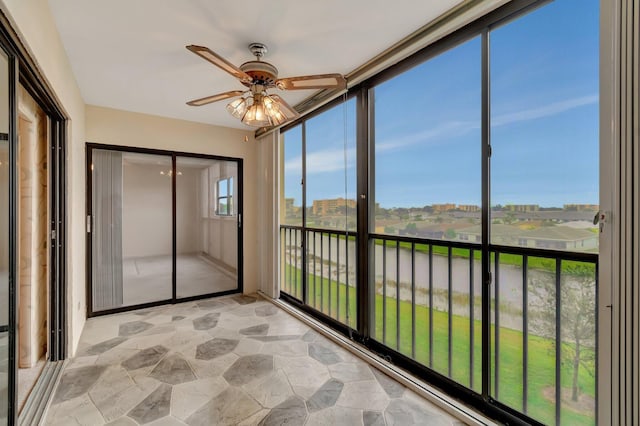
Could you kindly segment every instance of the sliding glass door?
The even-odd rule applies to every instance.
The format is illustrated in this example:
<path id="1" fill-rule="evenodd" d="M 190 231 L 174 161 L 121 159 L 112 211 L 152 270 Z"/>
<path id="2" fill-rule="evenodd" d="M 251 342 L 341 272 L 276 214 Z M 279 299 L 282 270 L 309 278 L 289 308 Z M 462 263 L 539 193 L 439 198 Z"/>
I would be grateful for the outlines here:
<path id="1" fill-rule="evenodd" d="M 325 111 L 282 133 L 280 144 L 282 157 L 280 213 L 281 269 L 281 291 L 294 303 L 308 306 L 325 320 L 339 327 L 357 329 L 358 299 L 356 251 L 358 234 L 356 227 L 356 121 L 356 98 L 352 97 L 332 104 Z"/>
<path id="2" fill-rule="evenodd" d="M 9 101 L 8 94 L 9 80 L 8 75 L 9 65 L 7 57 L 0 49 L 0 207 L 0 333 L 0 425 L 7 425 L 9 402 L 9 376 L 11 372 L 9 364 L 10 347 L 9 342 L 9 320 L 10 284 L 9 280 L 10 264 L 9 259 L 10 241 L 9 237 L 10 233 L 10 201 L 9 144 L 8 140 L 9 126 Z"/>
<path id="3" fill-rule="evenodd" d="M 598 1 L 561 0 L 553 2 L 512 2 L 352 88 L 345 97 L 282 129 L 280 151 L 280 289 L 282 297 L 400 366 L 507 424 L 595 424 L 597 400 L 597 350 L 598 192 Z M 343 312 L 345 304 L 355 300 L 357 305 Z M 339 109 L 343 120 L 331 120 Z M 348 96 L 357 107 L 350 112 Z M 348 185 L 357 182 L 357 192 Z M 349 213 L 356 207 L 357 219 Z"/>
<path id="4" fill-rule="evenodd" d="M 90 242 L 90 300 L 89 315 L 101 314 L 241 290 L 239 274 L 241 215 L 239 169 L 239 160 L 180 155 L 171 152 L 111 147 L 90 144 L 88 152 L 90 201 L 87 230 Z"/>
<path id="5" fill-rule="evenodd" d="M 177 157 L 176 164 L 177 175 L 176 184 L 176 262 L 177 298 L 183 298 L 236 290 L 238 285 L 238 230 L 241 223 L 237 204 L 238 196 L 238 169 L 236 161 L 229 161 L 188 157 Z"/>
<path id="6" fill-rule="evenodd" d="M 92 271 L 92 302 L 94 311 L 109 309 L 171 299 L 172 295 L 172 236 L 170 231 L 172 224 L 172 182 L 170 173 L 172 165 L 171 156 L 130 153 L 108 150 L 93 150 L 92 155 Z"/>

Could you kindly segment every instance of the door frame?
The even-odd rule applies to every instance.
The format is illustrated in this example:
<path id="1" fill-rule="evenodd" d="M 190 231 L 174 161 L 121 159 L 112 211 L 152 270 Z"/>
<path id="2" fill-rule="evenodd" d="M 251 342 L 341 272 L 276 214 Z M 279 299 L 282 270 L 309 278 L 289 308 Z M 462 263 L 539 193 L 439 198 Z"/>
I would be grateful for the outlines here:
<path id="1" fill-rule="evenodd" d="M 66 208 L 67 190 L 66 161 L 67 141 L 67 120 L 51 96 L 45 92 L 45 86 L 28 70 L 24 70 L 20 67 L 19 83 L 29 93 L 44 112 L 48 119 L 48 172 L 50 185 L 48 189 L 49 207 L 48 241 L 49 251 L 49 360 L 58 361 L 66 358 L 67 350 L 67 341 L 66 330 L 67 326 L 66 303 L 67 292 L 66 271 L 67 206 Z"/>
<path id="2" fill-rule="evenodd" d="M 243 293 L 243 228 L 242 224 L 243 208 L 243 158 L 227 157 L 218 155 L 147 148 L 86 142 L 86 151 L 86 256 L 85 260 L 86 270 L 86 302 L 88 318 L 171 304 L 186 302 L 231 294 Z M 172 226 L 170 232 L 172 232 L 172 255 L 173 259 L 172 272 L 172 297 L 167 299 L 97 311 L 93 311 L 92 260 L 92 238 L 94 233 L 90 232 L 92 226 L 93 208 L 92 203 L 93 199 L 91 166 L 92 162 L 92 153 L 94 149 L 108 150 L 122 152 L 165 156 L 171 158 L 172 164 Z M 237 208 L 237 289 L 179 298 L 177 294 L 176 258 L 177 244 L 177 237 L 176 214 L 177 210 L 176 195 L 176 161 L 178 157 L 183 157 L 235 162 L 237 166 L 237 181 L 238 189 L 234 202 Z"/>
<path id="3" fill-rule="evenodd" d="M 8 93 L 9 97 L 9 127 L 7 137 L 9 144 L 9 253 L 8 332 L 9 336 L 8 373 L 8 425 L 14 425 L 17 420 L 17 355 L 17 292 L 18 288 L 17 261 L 17 239 L 18 201 L 17 196 L 18 104 L 17 93 L 18 85 L 22 85 L 44 112 L 49 121 L 49 175 L 50 183 L 48 191 L 50 218 L 48 227 L 49 261 L 49 274 L 48 361 L 63 361 L 67 355 L 67 327 L 66 234 L 67 228 L 66 210 L 67 194 L 66 155 L 68 118 L 51 88 L 12 26 L 10 21 L 4 13 L 0 10 L 0 49 L 7 54 L 9 65 Z"/>

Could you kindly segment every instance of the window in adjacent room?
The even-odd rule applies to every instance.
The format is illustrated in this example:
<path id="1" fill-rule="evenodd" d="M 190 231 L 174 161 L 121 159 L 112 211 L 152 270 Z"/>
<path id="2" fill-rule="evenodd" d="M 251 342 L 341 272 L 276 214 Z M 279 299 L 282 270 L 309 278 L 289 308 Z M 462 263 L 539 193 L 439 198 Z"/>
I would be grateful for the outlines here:
<path id="1" fill-rule="evenodd" d="M 233 177 L 217 180 L 217 216 L 229 216 L 233 215 Z"/>

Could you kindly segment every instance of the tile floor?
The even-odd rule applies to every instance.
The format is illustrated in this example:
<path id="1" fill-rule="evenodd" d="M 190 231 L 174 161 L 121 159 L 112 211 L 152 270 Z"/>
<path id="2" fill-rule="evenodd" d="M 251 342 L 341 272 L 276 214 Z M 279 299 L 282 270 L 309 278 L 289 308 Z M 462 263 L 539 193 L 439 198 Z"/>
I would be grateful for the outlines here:
<path id="1" fill-rule="evenodd" d="M 172 294 L 171 281 L 171 273 L 173 266 L 173 256 L 152 256 L 148 257 L 127 258 L 123 260 L 123 306 L 127 306 L 162 300 L 170 299 Z M 177 259 L 177 294 L 179 298 L 237 289 L 237 280 L 235 274 L 225 270 L 203 256 L 194 254 L 178 254 Z"/>
<path id="2" fill-rule="evenodd" d="M 69 362 L 54 395 L 46 420 L 48 425 L 259 425 L 459 425 L 457 420 L 314 331 L 304 324 L 265 300 L 249 296 L 231 296 L 150 309 L 87 320 L 77 356 Z"/>

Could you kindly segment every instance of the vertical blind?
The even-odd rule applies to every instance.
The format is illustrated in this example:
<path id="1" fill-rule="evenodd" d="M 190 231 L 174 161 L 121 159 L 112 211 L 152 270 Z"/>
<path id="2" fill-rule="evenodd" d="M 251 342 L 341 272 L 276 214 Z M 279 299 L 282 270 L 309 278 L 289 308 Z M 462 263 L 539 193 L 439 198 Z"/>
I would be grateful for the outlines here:
<path id="1" fill-rule="evenodd" d="M 123 302 L 122 235 L 122 193 L 123 179 L 122 152 L 95 150 L 93 154 L 92 175 L 93 181 L 93 204 L 92 231 L 94 235 L 92 255 L 93 310 L 105 309 L 121 306 Z"/>

